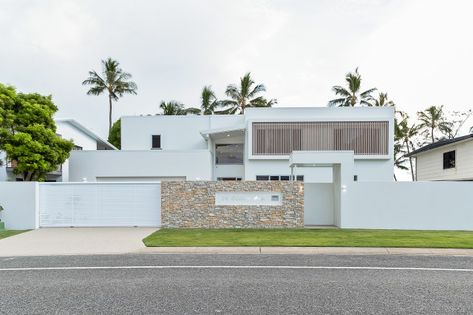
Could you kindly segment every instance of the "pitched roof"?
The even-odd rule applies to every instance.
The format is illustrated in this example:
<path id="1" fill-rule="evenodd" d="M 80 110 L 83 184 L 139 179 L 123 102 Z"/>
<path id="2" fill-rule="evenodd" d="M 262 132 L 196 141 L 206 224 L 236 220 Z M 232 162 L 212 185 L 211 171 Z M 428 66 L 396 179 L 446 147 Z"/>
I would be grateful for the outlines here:
<path id="1" fill-rule="evenodd" d="M 466 140 L 473 139 L 473 133 L 467 135 L 455 138 L 449 139 L 443 139 L 433 143 L 429 144 L 418 149 L 414 151 L 407 155 L 408 157 L 410 156 L 414 156 L 418 154 L 447 145 L 455 143 Z"/>
<path id="2" fill-rule="evenodd" d="M 99 136 L 89 129 L 85 127 L 74 119 L 55 119 L 56 122 L 60 122 L 67 123 L 94 139 L 104 145 L 113 150 L 118 150 L 115 146 L 110 143 Z"/>

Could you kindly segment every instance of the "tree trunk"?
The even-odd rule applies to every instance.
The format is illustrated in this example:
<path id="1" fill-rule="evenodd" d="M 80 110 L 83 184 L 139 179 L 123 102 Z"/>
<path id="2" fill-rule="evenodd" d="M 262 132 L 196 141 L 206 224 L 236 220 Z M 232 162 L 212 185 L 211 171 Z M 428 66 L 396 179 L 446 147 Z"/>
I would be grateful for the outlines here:
<path id="1" fill-rule="evenodd" d="M 110 93 L 109 96 L 109 130 L 109 134 L 112 126 L 112 99 Z"/>
<path id="2" fill-rule="evenodd" d="M 434 137 L 434 129 L 432 126 L 431 131 L 431 138 L 433 144 L 435 142 Z"/>
<path id="3" fill-rule="evenodd" d="M 413 168 L 412 158 L 413 157 L 409 156 L 409 160 L 411 172 L 412 181 L 415 181 L 414 169 Z M 408 155 L 410 154 L 409 142 L 405 142 Z"/>
<path id="4" fill-rule="evenodd" d="M 394 180 L 397 181 L 397 178 L 395 173 L 392 175 L 394 176 Z"/>

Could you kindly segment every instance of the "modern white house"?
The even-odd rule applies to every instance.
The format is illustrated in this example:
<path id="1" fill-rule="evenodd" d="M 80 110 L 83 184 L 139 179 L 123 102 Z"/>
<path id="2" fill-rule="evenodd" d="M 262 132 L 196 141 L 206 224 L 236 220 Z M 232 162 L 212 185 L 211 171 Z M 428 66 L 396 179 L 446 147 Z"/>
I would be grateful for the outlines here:
<path id="1" fill-rule="evenodd" d="M 467 135 L 451 139 L 442 140 L 422 147 L 412 152 L 410 156 L 415 157 L 416 171 L 416 181 L 473 181 L 473 134 Z"/>
<path id="2" fill-rule="evenodd" d="M 62 138 L 74 141 L 74 150 L 85 150 L 89 151 L 102 150 L 117 150 L 114 146 L 102 138 L 92 131 L 73 119 L 56 119 L 57 132 Z M 0 158 L 4 163 L 0 168 L 0 181 L 17 181 L 22 180 L 13 173 L 14 166 L 14 162 L 10 161 L 5 161 L 4 153 L 0 151 Z M 69 181 L 69 163 L 67 161 L 55 171 L 47 174 L 46 181 L 51 182 Z"/>
<path id="3" fill-rule="evenodd" d="M 121 124 L 122 150 L 100 150 L 114 147 L 86 132 L 79 132 L 84 138 L 82 150 L 71 151 L 67 175 L 62 175 L 63 183 L 29 183 L 0 182 L 0 201 L 5 208 L 4 219 L 10 229 L 75 226 L 261 227 L 328 225 L 344 228 L 451 230 L 473 230 L 473 215 L 471 200 L 472 182 L 447 181 L 393 182 L 393 148 L 394 108 L 361 107 L 357 108 L 263 108 L 247 109 L 244 115 L 178 116 L 143 116 L 123 117 Z M 424 152 L 440 150 L 438 161 L 442 168 L 444 153 L 455 151 L 454 163 L 450 157 L 447 161 L 459 168 L 468 151 L 461 146 L 472 144 L 468 137 Z M 82 129 L 68 122 L 72 130 Z M 422 152 L 415 152 L 420 164 Z"/>
<path id="4" fill-rule="evenodd" d="M 288 180 L 292 178 L 308 182 L 331 183 L 333 179 L 330 161 L 303 167 L 289 163 L 292 152 L 311 152 L 314 164 L 319 153 L 330 154 L 336 163 L 341 152 L 352 151 L 353 167 L 350 175 L 353 181 L 393 181 L 393 132 L 394 110 L 390 108 L 338 108 L 312 107 L 308 108 L 248 108 L 244 115 L 174 116 L 124 116 L 121 121 L 121 151 L 87 150 L 71 152 L 69 171 L 69 181 L 152 181 L 177 180 Z"/>

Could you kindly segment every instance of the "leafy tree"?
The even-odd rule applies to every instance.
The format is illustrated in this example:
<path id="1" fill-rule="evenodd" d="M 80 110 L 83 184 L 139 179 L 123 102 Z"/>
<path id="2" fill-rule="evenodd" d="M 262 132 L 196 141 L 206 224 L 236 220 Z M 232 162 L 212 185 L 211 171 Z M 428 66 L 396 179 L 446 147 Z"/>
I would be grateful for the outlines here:
<path id="1" fill-rule="evenodd" d="M 443 106 L 433 106 L 429 107 L 425 110 L 417 113 L 420 124 L 419 125 L 422 134 L 426 139 L 430 139 L 430 142 L 433 143 L 439 139 L 438 134 L 448 136 L 452 131 L 452 123 L 447 120 L 444 113 Z"/>
<path id="2" fill-rule="evenodd" d="M 44 96 L 37 94 L 17 94 L 14 88 L 5 86 L 0 84 L 0 149 L 6 153 L 7 160 L 14 162 L 14 174 L 21 175 L 24 181 L 41 181 L 45 179 L 46 174 L 55 170 L 69 157 L 69 153 L 73 146 L 72 141 L 65 140 L 56 134 L 56 126 L 52 116 L 58 110 L 53 102 L 51 96 Z"/>
<path id="3" fill-rule="evenodd" d="M 118 119 L 112 126 L 112 127 L 109 132 L 108 141 L 109 142 L 119 149 L 121 149 L 121 119 Z"/>
<path id="4" fill-rule="evenodd" d="M 471 110 L 463 111 L 453 111 L 451 114 L 451 119 L 449 120 L 451 124 L 451 130 L 446 132 L 449 134 L 447 134 L 448 138 L 455 138 L 459 133 L 464 125 L 469 119 L 473 114 L 473 110 L 469 109 Z M 472 132 L 473 128 L 469 131 Z"/>
<path id="5" fill-rule="evenodd" d="M 377 89 L 375 88 L 369 89 L 361 93 L 361 76 L 358 72 L 358 68 L 356 68 L 355 72 L 351 72 L 346 75 L 345 79 L 347 84 L 347 88 L 340 86 L 333 86 L 332 89 L 335 94 L 341 97 L 329 101 L 328 105 L 334 107 L 336 106 L 341 107 L 352 107 L 358 105 L 362 105 L 371 106 L 370 100 L 373 99 L 371 95 Z"/>
<path id="6" fill-rule="evenodd" d="M 200 109 L 196 108 L 185 108 L 184 104 L 181 103 L 176 101 L 170 101 L 168 102 L 162 101 L 159 106 L 162 111 L 163 111 L 163 115 L 179 115 L 196 114 L 196 115 L 200 114 Z"/>
<path id="7" fill-rule="evenodd" d="M 136 95 L 137 86 L 135 82 L 131 81 L 132 75 L 122 70 L 119 66 L 119 62 L 110 58 L 102 61 L 102 77 L 95 70 L 89 71 L 89 77 L 81 83 L 84 85 L 90 85 L 91 87 L 86 94 L 91 95 L 100 95 L 105 92 L 108 92 L 109 108 L 109 132 L 112 126 L 112 101 L 117 101 L 125 94 L 132 94 Z"/>
<path id="8" fill-rule="evenodd" d="M 216 109 L 221 106 L 221 104 L 218 100 L 215 94 L 211 88 L 210 86 L 204 86 L 204 87 L 201 93 L 201 110 L 203 115 L 211 115 L 215 113 L 216 113 Z"/>
<path id="9" fill-rule="evenodd" d="M 388 99 L 388 97 L 387 93 L 382 93 L 381 91 L 378 95 L 378 98 L 372 98 L 369 106 L 382 107 L 388 107 L 395 106 L 395 103 L 391 100 Z"/>
<path id="10" fill-rule="evenodd" d="M 262 96 L 257 96 L 267 90 L 263 84 L 259 84 L 255 85 L 250 73 L 246 73 L 240 80 L 239 86 L 235 85 L 228 85 L 225 93 L 230 99 L 222 102 L 223 106 L 227 106 L 227 108 L 221 112 L 227 114 L 233 114 L 237 113 L 244 114 L 245 109 L 249 107 L 270 107 L 278 102 L 274 99 L 268 100 Z"/>

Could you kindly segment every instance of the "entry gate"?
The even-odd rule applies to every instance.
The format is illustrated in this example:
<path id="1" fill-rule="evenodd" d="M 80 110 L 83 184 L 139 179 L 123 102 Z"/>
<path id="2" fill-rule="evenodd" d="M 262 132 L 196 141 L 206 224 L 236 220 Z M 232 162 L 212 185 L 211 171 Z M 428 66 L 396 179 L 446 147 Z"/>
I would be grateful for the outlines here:
<path id="1" fill-rule="evenodd" d="M 121 183 L 117 182 L 95 183 L 40 183 L 39 188 L 39 219 L 40 227 L 109 227 L 132 226 L 160 226 L 161 199 L 159 182 L 147 183 Z"/>

